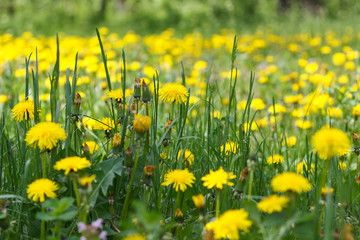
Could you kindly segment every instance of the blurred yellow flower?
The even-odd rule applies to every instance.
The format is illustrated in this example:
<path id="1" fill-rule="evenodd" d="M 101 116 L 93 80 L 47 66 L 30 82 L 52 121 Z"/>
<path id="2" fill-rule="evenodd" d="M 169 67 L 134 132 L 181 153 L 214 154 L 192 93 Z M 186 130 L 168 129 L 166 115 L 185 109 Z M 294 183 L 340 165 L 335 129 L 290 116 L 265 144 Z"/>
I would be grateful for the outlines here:
<path id="1" fill-rule="evenodd" d="M 270 214 L 274 212 L 280 212 L 288 205 L 289 199 L 286 197 L 284 196 L 272 195 L 267 197 L 262 200 L 257 204 L 257 208 L 262 212 Z"/>
<path id="2" fill-rule="evenodd" d="M 332 57 L 332 61 L 335 66 L 340 66 L 344 64 L 346 60 L 346 57 L 344 53 L 338 52 L 339 53 L 335 53 Z"/>
<path id="3" fill-rule="evenodd" d="M 147 116 L 144 116 L 140 114 L 136 114 L 134 115 L 133 126 L 134 130 L 139 133 L 143 133 L 150 130 L 149 129 L 151 124 L 151 118 Z"/>
<path id="4" fill-rule="evenodd" d="M 346 134 L 342 131 L 338 129 L 334 128 L 329 128 L 324 126 L 313 135 L 311 141 L 315 151 L 319 156 L 321 158 L 325 159 L 329 159 L 335 156 L 342 156 L 350 151 L 351 144 L 350 140 Z"/>
<path id="5" fill-rule="evenodd" d="M 192 196 L 192 199 L 196 208 L 201 209 L 205 207 L 205 200 L 203 195 L 201 194 L 197 195 Z"/>
<path id="6" fill-rule="evenodd" d="M 231 172 L 227 172 L 223 170 L 222 166 L 220 166 L 220 168 L 216 171 L 210 170 L 210 173 L 202 177 L 201 180 L 204 181 L 203 186 L 208 188 L 209 189 L 215 187 L 218 189 L 223 189 L 223 185 L 234 186 L 234 182 L 229 181 L 237 177 Z"/>
<path id="7" fill-rule="evenodd" d="M 295 136 L 289 136 L 291 137 L 287 137 L 285 142 L 285 138 L 282 143 L 283 146 L 287 145 L 287 147 L 292 147 L 296 144 L 297 140 Z"/>
<path id="8" fill-rule="evenodd" d="M 279 154 L 275 154 L 270 156 L 267 158 L 267 163 L 270 164 L 277 164 L 282 163 L 284 162 L 284 158 L 280 155 Z"/>
<path id="9" fill-rule="evenodd" d="M 236 154 L 237 150 L 239 149 L 239 145 L 235 142 L 231 141 L 230 142 L 226 142 L 225 145 L 221 146 L 221 150 L 220 148 L 221 153 L 225 152 L 226 155 L 228 155 L 232 153 L 232 154 Z"/>
<path id="10" fill-rule="evenodd" d="M 60 171 L 60 170 L 64 170 L 65 171 L 65 175 L 67 175 L 71 172 L 69 171 L 77 172 L 82 169 L 90 167 L 91 165 L 90 161 L 85 158 L 80 157 L 76 156 L 74 156 L 70 157 L 64 158 L 56 162 L 54 166 L 54 169 Z"/>
<path id="11" fill-rule="evenodd" d="M 194 161 L 194 156 L 192 152 L 190 150 L 186 149 L 185 150 L 181 149 L 180 149 L 177 156 L 177 160 L 181 160 L 180 159 L 183 154 L 182 160 L 183 158 L 183 162 L 186 162 L 190 165 L 188 166 L 192 166 L 192 165 Z"/>
<path id="12" fill-rule="evenodd" d="M 289 191 L 294 192 L 299 194 L 303 192 L 307 192 L 311 190 L 311 186 L 307 178 L 304 177 L 295 173 L 289 172 L 284 172 L 274 177 L 271 181 L 271 185 L 274 191 L 277 192 L 285 192 Z"/>
<path id="13" fill-rule="evenodd" d="M 205 229 L 213 231 L 215 239 L 228 239 L 235 240 L 239 239 L 239 231 L 249 232 L 249 228 L 252 226 L 252 221 L 248 219 L 249 215 L 244 209 L 239 209 L 237 210 L 229 210 L 223 213 L 219 218 L 212 222 L 210 222 L 205 225 Z"/>
<path id="14" fill-rule="evenodd" d="M 300 162 L 296 165 L 296 172 L 300 174 L 303 174 L 304 172 L 304 167 L 307 172 L 308 168 L 308 164 L 304 161 L 302 161 Z M 315 169 L 315 165 L 312 163 L 311 162 L 310 168 L 310 172 L 313 172 Z"/>
<path id="15" fill-rule="evenodd" d="M 98 152 L 96 151 L 100 148 L 99 147 L 96 143 L 97 142 L 91 141 L 87 141 L 83 143 L 83 146 L 86 151 L 91 154 L 93 154 L 94 152 Z"/>

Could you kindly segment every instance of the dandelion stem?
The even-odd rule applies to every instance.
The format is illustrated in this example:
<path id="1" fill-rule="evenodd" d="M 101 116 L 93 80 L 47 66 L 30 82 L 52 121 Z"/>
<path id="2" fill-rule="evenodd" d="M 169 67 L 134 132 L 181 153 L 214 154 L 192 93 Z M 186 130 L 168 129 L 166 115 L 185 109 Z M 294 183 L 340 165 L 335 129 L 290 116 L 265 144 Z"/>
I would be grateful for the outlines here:
<path id="1" fill-rule="evenodd" d="M 252 185 L 253 181 L 254 171 L 252 170 L 250 170 L 250 174 L 249 185 L 248 198 L 250 199 L 251 198 L 252 190 Z"/>
<path id="2" fill-rule="evenodd" d="M 125 199 L 125 200 L 122 211 L 121 217 L 121 221 L 124 221 L 126 218 L 127 213 L 128 209 L 129 202 L 131 194 L 132 185 L 134 180 L 134 177 L 135 175 L 138 162 L 140 150 L 140 148 L 138 145 L 136 156 L 134 165 L 132 173 L 129 184 L 127 189 L 127 193 Z"/>
<path id="3" fill-rule="evenodd" d="M 175 103 L 174 101 L 172 104 L 171 115 L 170 120 L 173 120 L 174 111 Z"/>
<path id="4" fill-rule="evenodd" d="M 46 169 L 47 168 L 46 164 L 47 166 L 46 162 L 47 164 L 46 154 L 42 154 L 41 160 L 42 164 L 42 177 L 45 178 L 46 178 Z"/>
<path id="5" fill-rule="evenodd" d="M 219 190 L 217 190 L 216 205 L 216 218 L 220 217 L 219 216 L 220 208 L 220 197 L 221 191 Z"/>
<path id="6" fill-rule="evenodd" d="M 72 176 L 72 180 L 74 192 L 75 193 L 76 201 L 79 211 L 80 209 L 80 200 L 78 190 L 76 179 L 76 178 Z"/>
<path id="7" fill-rule="evenodd" d="M 41 234 L 40 238 L 41 240 L 45 240 L 46 239 L 45 232 L 45 226 L 46 228 L 45 223 L 45 221 L 43 220 L 41 220 Z M 45 209 L 46 208 L 42 207 L 42 213 L 45 213 Z"/>

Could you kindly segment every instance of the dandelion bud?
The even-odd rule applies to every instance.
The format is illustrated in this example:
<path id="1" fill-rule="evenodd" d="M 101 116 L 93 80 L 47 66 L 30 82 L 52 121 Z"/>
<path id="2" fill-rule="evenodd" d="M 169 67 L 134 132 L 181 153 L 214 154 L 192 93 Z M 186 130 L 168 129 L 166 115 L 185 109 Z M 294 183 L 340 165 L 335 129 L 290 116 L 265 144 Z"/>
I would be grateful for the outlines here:
<path id="1" fill-rule="evenodd" d="M 248 167 L 246 167 L 241 171 L 239 181 L 241 182 L 245 182 L 247 178 L 248 174 L 248 169 L 249 171 Z"/>
<path id="2" fill-rule="evenodd" d="M 141 83 L 140 85 L 141 80 L 139 78 L 135 78 L 134 90 L 134 94 L 133 96 L 135 100 L 139 100 L 141 97 Z"/>
<path id="3" fill-rule="evenodd" d="M 133 159 L 133 155 L 132 151 L 130 147 L 128 147 L 125 152 L 126 157 L 125 160 L 125 166 L 131 168 L 133 165 L 134 164 Z"/>
<path id="4" fill-rule="evenodd" d="M 136 104 L 133 102 L 130 107 L 130 110 L 132 114 L 136 114 L 137 112 L 136 108 Z"/>
<path id="5" fill-rule="evenodd" d="M 136 132 L 142 134 L 148 131 L 150 131 L 149 130 L 151 123 L 151 118 L 147 116 L 144 116 L 140 114 L 135 114 L 133 122 L 133 127 Z"/>
<path id="6" fill-rule="evenodd" d="M 121 143 L 121 136 L 117 133 L 115 133 L 113 137 L 112 144 L 114 148 L 119 146 Z"/>
<path id="7" fill-rule="evenodd" d="M 144 167 L 145 177 L 151 177 L 153 173 L 153 172 L 156 167 L 151 165 L 148 165 Z"/>
<path id="8" fill-rule="evenodd" d="M 164 147 L 167 147 L 170 142 L 171 136 L 171 128 L 172 120 L 169 120 L 166 124 L 164 128 L 164 133 L 166 133 L 166 135 L 163 141 L 163 143 Z"/>
<path id="9" fill-rule="evenodd" d="M 146 81 L 142 81 L 142 101 L 143 103 L 147 103 L 151 101 L 152 97 L 152 95 L 146 83 L 144 82 Z"/>
<path id="10" fill-rule="evenodd" d="M 183 214 L 181 210 L 178 208 L 175 210 L 175 214 L 178 219 L 182 219 L 183 218 Z"/>
<path id="11" fill-rule="evenodd" d="M 352 134 L 352 138 L 353 142 L 357 143 L 359 140 L 359 135 L 353 131 L 351 134 Z"/>
<path id="12" fill-rule="evenodd" d="M 74 100 L 74 104 L 75 106 L 79 106 L 81 103 L 81 97 L 79 93 L 76 93 L 75 99 Z"/>

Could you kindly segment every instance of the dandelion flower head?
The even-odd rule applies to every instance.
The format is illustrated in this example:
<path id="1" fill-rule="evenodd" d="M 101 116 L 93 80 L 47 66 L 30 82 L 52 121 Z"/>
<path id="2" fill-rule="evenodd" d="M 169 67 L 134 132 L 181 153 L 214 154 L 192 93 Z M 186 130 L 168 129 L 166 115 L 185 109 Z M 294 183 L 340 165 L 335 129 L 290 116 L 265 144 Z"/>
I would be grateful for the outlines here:
<path id="1" fill-rule="evenodd" d="M 63 170 L 65 171 L 65 175 L 67 175 L 71 172 L 70 171 L 78 172 L 80 170 L 88 167 L 92 165 L 91 164 L 90 161 L 85 158 L 77 157 L 78 156 L 74 156 L 72 157 L 68 157 L 60 160 L 55 163 L 54 168 L 56 170 Z"/>
<path id="2" fill-rule="evenodd" d="M 66 138 L 65 130 L 61 128 L 59 124 L 52 122 L 40 122 L 31 128 L 26 135 L 25 141 L 26 141 L 28 145 L 37 146 L 41 149 L 45 149 L 50 150 L 54 148 L 60 140 L 65 140 Z"/>
<path id="3" fill-rule="evenodd" d="M 272 187 L 275 192 L 284 192 L 291 191 L 299 194 L 303 192 L 307 192 L 311 190 L 311 185 L 307 178 L 304 177 L 298 174 L 290 172 L 284 172 L 272 178 L 271 185 Z"/>
<path id="4" fill-rule="evenodd" d="M 189 150 L 185 149 L 186 150 L 180 149 L 178 153 L 177 160 L 181 160 L 180 159 L 183 154 L 183 162 L 187 162 L 190 166 L 192 165 L 194 161 L 194 157 L 193 153 Z"/>
<path id="5" fill-rule="evenodd" d="M 149 130 L 151 123 L 151 118 L 147 116 L 144 116 L 140 114 L 135 114 L 133 122 L 133 127 L 135 131 L 139 133 L 143 133 Z"/>
<path id="6" fill-rule="evenodd" d="M 267 158 L 267 163 L 270 164 L 278 164 L 284 162 L 284 158 L 280 155 L 278 154 L 274 154 Z"/>
<path id="7" fill-rule="evenodd" d="M 160 97 L 161 101 L 171 103 L 179 103 L 177 104 L 185 103 L 189 94 L 187 90 L 182 84 L 176 83 L 169 83 L 165 85 L 159 90 L 159 99 Z"/>
<path id="8" fill-rule="evenodd" d="M 239 231 L 249 232 L 249 228 L 252 226 L 252 221 L 248 219 L 249 214 L 243 209 L 237 210 L 229 210 L 223 213 L 219 218 L 212 222 L 207 223 L 204 228 L 207 230 L 213 230 L 215 239 L 230 239 L 235 240 L 239 239 Z"/>
<path id="9" fill-rule="evenodd" d="M 86 141 L 85 143 L 84 141 L 83 147 L 91 154 L 92 154 L 98 150 L 99 149 L 99 145 L 97 145 L 95 141 Z"/>
<path id="10" fill-rule="evenodd" d="M 274 194 L 274 195 L 269 196 L 260 201 L 257 205 L 257 208 L 262 212 L 270 214 L 274 212 L 281 212 L 287 205 L 289 201 L 289 200 L 287 197 L 283 196 L 279 196 Z"/>
<path id="11" fill-rule="evenodd" d="M 323 127 L 313 135 L 312 140 L 312 144 L 316 153 L 318 154 L 320 158 L 329 159 L 335 156 L 342 156 L 350 151 L 351 144 L 350 140 L 346 134 L 342 131 L 338 129 L 334 128 Z"/>
<path id="12" fill-rule="evenodd" d="M 175 170 L 169 171 L 165 176 L 165 181 L 160 185 L 165 186 L 167 186 L 173 184 L 173 188 L 177 191 L 181 190 L 182 191 L 184 192 L 187 188 L 187 186 L 192 187 L 192 185 L 194 182 L 195 178 L 192 172 L 191 174 L 188 169 L 180 170 L 182 169 L 177 169 Z"/>
<path id="13" fill-rule="evenodd" d="M 226 142 L 222 147 L 221 145 L 221 152 L 225 152 L 226 155 L 229 155 L 231 153 L 235 154 L 238 149 L 239 149 L 239 145 L 235 142 L 231 141 L 230 142 Z"/>
<path id="14" fill-rule="evenodd" d="M 20 122 L 24 120 L 29 120 L 34 118 L 34 104 L 33 100 L 29 99 L 27 100 L 25 100 L 18 103 L 13 107 L 11 111 L 13 116 L 16 121 Z"/>
<path id="15" fill-rule="evenodd" d="M 27 190 L 28 198 L 31 199 L 36 202 L 37 201 L 44 202 L 45 200 L 45 196 L 49 198 L 55 198 L 56 196 L 55 191 L 59 189 L 58 185 L 53 181 L 49 179 L 45 178 L 41 178 L 36 180 L 30 184 L 28 186 Z"/>
<path id="16" fill-rule="evenodd" d="M 204 181 L 203 186 L 208 188 L 209 189 L 215 187 L 218 189 L 223 189 L 223 185 L 234 186 L 234 183 L 230 181 L 235 178 L 237 177 L 231 172 L 225 172 L 221 166 L 217 171 L 210 170 L 210 173 L 202 177 L 201 180 Z"/>

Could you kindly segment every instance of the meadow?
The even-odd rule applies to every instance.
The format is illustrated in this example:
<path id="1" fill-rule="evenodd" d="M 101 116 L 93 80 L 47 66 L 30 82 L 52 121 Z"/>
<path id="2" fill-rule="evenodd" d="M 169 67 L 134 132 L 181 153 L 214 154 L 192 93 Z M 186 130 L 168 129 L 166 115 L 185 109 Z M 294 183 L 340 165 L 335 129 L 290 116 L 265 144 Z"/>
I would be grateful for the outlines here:
<path id="1" fill-rule="evenodd" d="M 341 33 L 329 30 L 324 33 L 306 32 L 284 36 L 275 34 L 270 27 L 259 29 L 252 34 L 237 34 L 235 30 L 225 29 L 208 37 L 197 32 L 177 36 L 174 29 L 168 29 L 158 34 L 140 36 L 132 31 L 121 36 L 104 27 L 97 29 L 90 38 L 63 34 L 47 37 L 26 32 L 18 36 L 2 32 L 0 36 L 0 154 L 0 229 L 2 239 L 124 239 L 128 240 L 159 239 L 334 239 L 351 240 L 360 238 L 360 180 L 358 158 L 360 152 L 359 131 L 360 102 L 359 51 L 360 34 L 350 27 L 345 27 Z"/>

